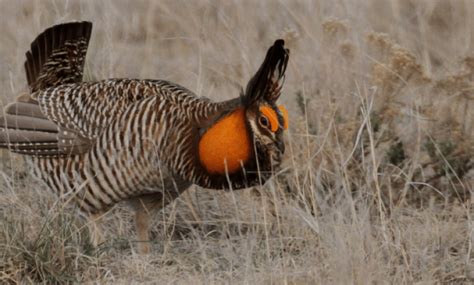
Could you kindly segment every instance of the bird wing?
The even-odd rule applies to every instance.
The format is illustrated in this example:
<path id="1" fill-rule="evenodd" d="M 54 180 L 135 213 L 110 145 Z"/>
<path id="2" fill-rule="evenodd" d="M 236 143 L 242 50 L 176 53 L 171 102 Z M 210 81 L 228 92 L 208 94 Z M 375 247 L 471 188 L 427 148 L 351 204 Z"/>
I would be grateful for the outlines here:
<path id="1" fill-rule="evenodd" d="M 85 82 L 78 84 L 68 84 L 57 87 L 32 94 L 32 96 L 38 103 L 42 113 L 50 120 L 62 128 L 77 133 L 82 137 L 93 141 L 109 126 L 111 122 L 121 114 L 131 104 L 146 97 L 157 95 L 156 89 L 153 85 L 146 81 L 129 79 L 113 79 L 97 82 Z"/>
<path id="2" fill-rule="evenodd" d="M 95 141 L 113 121 L 117 118 L 133 103 L 150 96 L 159 96 L 167 93 L 162 89 L 173 86 L 165 81 L 160 81 L 125 79 L 111 79 L 98 82 L 85 82 L 64 84 L 56 87 L 52 87 L 37 91 L 29 95 L 22 95 L 4 109 L 5 113 L 0 119 L 0 147 L 8 147 L 14 152 L 25 154 L 53 157 L 80 154 L 88 151 Z"/>
<path id="3" fill-rule="evenodd" d="M 50 88 L 54 88 L 66 84 L 78 84 L 82 81 L 84 64 L 93 24 L 89 22 L 70 22 L 48 28 L 33 41 L 30 50 L 26 53 L 25 70 L 30 91 L 34 93 Z M 40 156 L 59 156 L 84 152 L 88 147 L 91 141 L 75 132 L 69 132 L 49 119 L 41 109 L 37 100 L 28 94 L 23 94 L 14 102 L 6 106 L 0 120 L 0 147 L 9 148 L 12 152 Z"/>

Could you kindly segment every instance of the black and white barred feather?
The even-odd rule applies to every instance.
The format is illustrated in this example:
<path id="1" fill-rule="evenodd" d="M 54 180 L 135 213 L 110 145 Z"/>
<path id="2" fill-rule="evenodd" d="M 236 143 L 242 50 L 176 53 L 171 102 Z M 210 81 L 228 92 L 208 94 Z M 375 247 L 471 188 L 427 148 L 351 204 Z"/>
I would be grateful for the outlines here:
<path id="1" fill-rule="evenodd" d="M 16 101 L 7 106 L 0 120 L 0 147 L 8 148 L 13 152 L 29 155 L 36 174 L 52 189 L 67 201 L 74 201 L 83 211 L 92 213 L 105 210 L 118 202 L 145 195 L 158 195 L 176 197 L 193 183 L 207 188 L 222 189 L 237 189 L 244 188 L 260 183 L 259 175 L 270 168 L 260 164 L 261 173 L 240 171 L 227 176 L 208 174 L 199 161 L 198 152 L 198 142 L 201 132 L 217 120 L 239 106 L 252 103 L 251 97 L 271 96 L 276 101 L 288 58 L 288 52 L 278 40 L 269 52 L 263 66 L 249 84 L 245 96 L 222 102 L 214 102 L 197 96 L 187 89 L 176 84 L 161 80 L 112 79 L 96 82 L 82 82 L 83 70 L 92 27 L 90 22 L 74 22 L 55 26 L 46 30 L 32 43 L 25 65 L 30 94 L 19 96 Z"/>

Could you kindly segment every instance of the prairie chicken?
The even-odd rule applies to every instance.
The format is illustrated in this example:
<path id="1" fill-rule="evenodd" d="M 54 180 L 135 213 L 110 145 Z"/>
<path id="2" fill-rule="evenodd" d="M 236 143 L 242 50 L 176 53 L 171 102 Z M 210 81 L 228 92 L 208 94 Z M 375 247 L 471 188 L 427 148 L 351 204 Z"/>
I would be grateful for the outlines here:
<path id="1" fill-rule="evenodd" d="M 35 39 L 26 55 L 25 69 L 30 92 L 20 96 L 6 107 L 0 122 L 0 146 L 16 153 L 27 155 L 36 175 L 64 200 L 74 202 L 82 212 L 88 214 L 95 223 L 90 223 L 95 229 L 98 218 L 119 201 L 129 201 L 134 206 L 138 241 L 149 241 L 148 228 L 151 209 L 158 209 L 172 201 L 193 184 L 212 189 L 241 189 L 264 183 L 279 165 L 284 151 L 283 130 L 287 128 L 287 113 L 283 106 L 277 106 L 276 102 L 280 95 L 289 54 L 282 40 L 277 40 L 269 50 L 263 63 L 239 97 L 223 102 L 213 102 L 206 98 L 197 97 L 194 93 L 179 85 L 162 80 L 110 79 L 97 82 L 82 82 L 83 68 L 92 28 L 91 22 L 71 22 L 50 27 Z M 141 243 L 139 251 L 149 252 L 149 243 Z M 98 243 L 100 236 L 93 230 L 93 242 Z"/>

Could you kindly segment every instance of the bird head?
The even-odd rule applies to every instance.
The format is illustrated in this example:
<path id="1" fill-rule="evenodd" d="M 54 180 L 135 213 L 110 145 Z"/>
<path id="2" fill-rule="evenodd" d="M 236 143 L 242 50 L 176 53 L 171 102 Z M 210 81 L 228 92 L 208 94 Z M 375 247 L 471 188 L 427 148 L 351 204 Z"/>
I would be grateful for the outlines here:
<path id="1" fill-rule="evenodd" d="M 277 101 L 280 96 L 284 81 L 286 69 L 289 57 L 289 50 L 284 47 L 284 41 L 279 39 L 270 47 L 264 60 L 258 71 L 251 79 L 247 85 L 245 92 L 241 95 L 242 103 L 246 111 L 246 119 L 255 147 L 255 155 L 259 169 L 266 171 L 271 171 L 274 166 L 280 164 L 285 148 L 283 137 L 283 132 L 288 126 L 288 115 L 286 109 L 283 105 L 277 105 Z"/>
<path id="2" fill-rule="evenodd" d="M 204 132 L 199 143 L 199 155 L 201 164 L 210 175 L 217 181 L 226 181 L 224 176 L 229 175 L 234 187 L 243 187 L 257 184 L 266 180 L 273 172 L 274 168 L 280 164 L 285 150 L 283 139 L 283 133 L 288 125 L 288 118 L 286 109 L 282 106 L 278 106 L 276 102 L 280 96 L 290 51 L 284 48 L 284 40 L 277 40 L 269 49 L 264 61 L 259 69 L 249 82 L 240 97 L 240 104 L 220 118 Z"/>

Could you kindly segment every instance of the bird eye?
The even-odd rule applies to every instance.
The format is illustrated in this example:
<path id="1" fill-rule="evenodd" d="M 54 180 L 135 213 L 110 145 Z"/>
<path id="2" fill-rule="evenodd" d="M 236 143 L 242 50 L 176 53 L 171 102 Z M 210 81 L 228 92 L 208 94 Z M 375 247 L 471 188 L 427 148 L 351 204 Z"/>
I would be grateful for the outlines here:
<path id="1" fill-rule="evenodd" d="M 269 120 L 264 116 L 260 116 L 259 121 L 260 125 L 266 128 L 270 127 L 269 126 Z"/>

